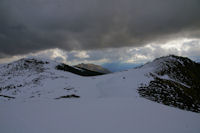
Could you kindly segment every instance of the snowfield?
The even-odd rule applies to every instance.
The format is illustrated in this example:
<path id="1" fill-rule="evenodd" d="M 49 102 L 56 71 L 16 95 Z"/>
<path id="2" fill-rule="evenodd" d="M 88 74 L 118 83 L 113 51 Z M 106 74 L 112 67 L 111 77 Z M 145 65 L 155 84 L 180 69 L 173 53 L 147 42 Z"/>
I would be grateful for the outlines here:
<path id="1" fill-rule="evenodd" d="M 66 95 L 70 95 L 74 94 L 81 97 L 82 99 L 87 98 L 93 98 L 116 97 L 134 97 L 139 96 L 137 92 L 138 87 L 141 83 L 145 84 L 149 82 L 152 78 L 144 75 L 148 75 L 148 72 L 152 71 L 153 67 L 151 67 L 140 69 L 134 69 L 100 76 L 84 77 L 73 74 L 72 73 L 54 69 L 58 63 L 48 60 L 48 64 L 39 64 L 34 62 L 28 64 L 27 68 L 24 68 L 24 62 L 26 63 L 27 60 L 21 60 L 7 65 L 1 66 L 0 79 L 0 86 L 2 89 L 0 94 L 6 96 L 13 97 L 17 101 L 29 101 L 33 99 L 54 99 Z M 5 101 L 12 100 L 4 97 L 0 97 L 0 101 Z M 38 60 L 40 61 L 47 62 L 43 58 Z"/>
<path id="2" fill-rule="evenodd" d="M 77 99 L 54 101 L 56 100 L 39 101 L 23 102 L 19 103 L 17 102 L 1 103 L 0 114 L 0 132 L 3 133 L 134 133 L 132 132 L 141 133 L 199 133 L 200 129 L 199 122 L 200 124 L 200 115 L 196 113 L 181 110 L 175 108 L 169 107 L 140 98 L 137 99 L 133 98 L 105 98 L 103 99 L 90 99 L 84 100 L 80 99 L 76 100 Z"/>
<path id="3" fill-rule="evenodd" d="M 34 62 L 23 69 L 23 67 L 27 60 L 21 60 L 9 65 L 0 65 L 0 85 L 1 89 L 0 94 L 3 97 L 0 97 L 0 133 L 134 133 L 200 133 L 200 114 L 186 111 L 156 103 L 140 97 L 137 91 L 139 84 L 148 84 L 153 78 L 147 74 L 155 68 L 151 65 L 147 65 L 137 69 L 132 69 L 125 71 L 101 76 L 87 77 L 80 76 L 67 72 L 56 70 L 55 67 L 58 63 L 52 61 L 39 59 L 46 63 Z M 74 97 L 69 98 L 69 96 L 77 96 L 81 98 Z"/>

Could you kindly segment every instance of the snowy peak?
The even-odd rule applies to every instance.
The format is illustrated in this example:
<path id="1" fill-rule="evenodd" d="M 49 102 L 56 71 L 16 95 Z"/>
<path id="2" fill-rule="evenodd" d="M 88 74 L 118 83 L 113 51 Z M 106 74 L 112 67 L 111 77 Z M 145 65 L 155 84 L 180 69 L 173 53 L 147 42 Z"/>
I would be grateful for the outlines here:
<path id="1" fill-rule="evenodd" d="M 5 64 L 0 67 L 0 100 L 21 99 L 25 100 L 39 98 L 43 97 L 50 98 L 52 99 L 57 98 L 63 95 L 75 95 L 77 94 L 71 91 L 77 91 L 67 83 L 68 80 L 73 79 L 80 78 L 77 75 L 67 72 L 56 70 L 56 66 L 60 64 L 58 63 L 50 60 L 35 58 L 26 58 L 13 62 L 14 63 Z M 68 93 L 65 93 L 67 89 Z"/>
<path id="2" fill-rule="evenodd" d="M 200 70 L 200 65 L 187 58 L 172 55 L 164 57 L 163 57 L 156 59 L 152 62 L 145 65 L 142 67 L 153 67 L 153 71 L 148 74 L 155 79 L 148 84 L 149 85 L 141 85 L 141 86 L 138 90 L 141 96 L 145 97 L 148 99 L 161 103 L 168 105 L 177 107 L 182 109 L 191 110 L 196 112 L 200 112 L 200 74 L 199 76 Z"/>
<path id="3" fill-rule="evenodd" d="M 153 72 L 158 75 L 160 76 L 164 76 L 164 75 L 169 77 L 170 78 L 180 82 L 188 84 L 190 86 L 194 85 L 193 84 L 190 80 L 197 79 L 199 79 L 200 77 L 197 73 L 199 73 L 200 71 L 199 69 L 200 65 L 197 63 L 189 59 L 189 58 L 172 55 L 167 56 L 158 58 L 153 61 L 142 66 L 142 68 L 146 68 L 151 67 L 154 69 Z"/>
<path id="4" fill-rule="evenodd" d="M 152 63 L 153 65 L 154 63 L 155 68 L 154 72 L 159 75 L 162 76 L 167 75 L 172 79 L 176 80 L 180 82 L 188 84 L 190 86 L 194 85 L 193 84 L 193 83 L 189 81 L 192 80 L 199 79 L 200 77 L 198 74 L 200 71 L 199 69 L 200 65 L 189 59 L 189 58 L 172 55 L 168 56 L 155 59 Z"/>
<path id="5" fill-rule="evenodd" d="M 151 62 L 147 63 L 141 67 L 154 67 L 156 69 L 168 69 L 170 67 L 177 67 L 175 66 L 180 65 L 184 66 L 188 64 L 193 64 L 194 62 L 188 58 L 187 57 L 183 57 L 172 55 L 168 55 L 170 56 L 166 56 L 158 58 L 157 58 Z"/>
<path id="6" fill-rule="evenodd" d="M 7 64 L 3 65 L 0 67 L 1 71 L 1 73 L 0 71 L 1 76 L 14 75 L 12 76 L 22 75 L 22 76 L 27 72 L 38 73 L 43 72 L 45 68 L 44 69 L 44 65 L 49 64 L 49 63 L 50 62 L 46 61 L 39 60 L 35 58 L 25 58 L 21 59 L 12 63 Z"/>

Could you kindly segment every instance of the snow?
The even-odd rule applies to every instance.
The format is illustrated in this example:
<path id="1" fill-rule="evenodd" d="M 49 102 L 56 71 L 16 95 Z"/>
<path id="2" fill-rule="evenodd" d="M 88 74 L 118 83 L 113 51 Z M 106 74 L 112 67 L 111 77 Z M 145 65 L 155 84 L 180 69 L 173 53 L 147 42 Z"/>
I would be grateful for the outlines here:
<path id="1" fill-rule="evenodd" d="M 116 97 L 134 97 L 139 96 L 137 92 L 138 87 L 141 83 L 146 84 L 152 79 L 144 75 L 153 69 L 152 68 L 134 69 L 122 72 L 100 76 L 92 77 L 83 77 L 67 72 L 54 69 L 58 63 L 48 60 L 49 63 L 40 66 L 43 71 L 38 73 L 34 68 L 34 66 L 29 69 L 19 69 L 21 70 L 16 69 L 16 66 L 20 66 L 20 68 L 23 63 L 23 59 L 18 62 L 14 62 L 14 64 L 8 68 L 4 68 L 1 74 L 2 78 L 0 78 L 1 85 L 0 87 L 5 87 L 11 85 L 17 86 L 15 87 L 17 88 L 8 90 L 4 88 L 1 92 L 2 95 L 11 96 L 16 98 L 15 100 L 27 101 L 31 98 L 44 99 L 53 99 L 57 98 L 61 96 L 75 94 L 84 98 L 93 98 Z M 9 70 L 13 70 L 11 74 L 7 74 Z M 7 100 L 3 97 L 0 97 L 0 99 Z M 68 91 L 67 88 L 74 88 Z M 7 78 L 10 77 L 10 79 Z"/>
<path id="2" fill-rule="evenodd" d="M 0 133 L 56 133 L 54 132 L 63 133 L 131 133 L 135 132 L 144 133 L 186 133 L 190 132 L 195 133 L 199 133 L 200 129 L 200 114 L 182 110 L 153 102 L 140 97 L 137 91 L 138 87 L 142 84 L 148 84 L 153 78 L 147 74 L 155 69 L 152 65 L 151 65 L 135 69 L 100 76 L 90 77 L 83 77 L 67 72 L 56 70 L 55 67 L 58 63 L 52 61 L 48 61 L 49 63 L 41 66 L 45 70 L 39 73 L 33 68 L 26 70 L 17 70 L 10 68 L 4 68 L 1 65 L 0 80 L 0 87 L 11 85 L 15 85 L 17 89 L 6 90 L 2 90 L 0 94 L 16 97 L 14 100 L 8 100 L 0 96 Z M 62 96 L 70 95 L 74 94 L 81 97 L 80 98 L 62 99 L 56 100 L 55 98 Z M 14 74 L 6 74 L 10 69 L 15 70 Z M 162 77 L 167 79 L 170 77 L 164 76 Z M 7 78 L 11 76 L 11 80 Z M 21 87 L 16 86 L 21 85 Z"/>
<path id="3" fill-rule="evenodd" d="M 188 88 L 192 88 L 191 87 L 183 83 L 178 81 L 171 78 L 167 75 L 163 75 L 161 76 L 157 74 L 154 74 L 161 79 L 170 80 L 174 82 L 178 83 Z"/>
<path id="4" fill-rule="evenodd" d="M 74 100 L 76 99 L 68 100 L 63 100 L 57 101 L 53 100 L 43 101 L 21 102 L 17 102 L 1 103 L 0 114 L 0 132 L 5 133 L 53 133 L 57 132 L 62 133 L 107 133 L 130 133 L 134 132 L 145 133 L 188 133 L 190 132 L 195 133 L 199 133 L 200 129 L 199 125 L 200 121 L 200 115 L 196 113 L 189 112 L 180 110 L 175 108 L 169 107 L 140 98 L 137 99 L 133 98 L 103 98 L 105 99 L 100 99 Z"/>

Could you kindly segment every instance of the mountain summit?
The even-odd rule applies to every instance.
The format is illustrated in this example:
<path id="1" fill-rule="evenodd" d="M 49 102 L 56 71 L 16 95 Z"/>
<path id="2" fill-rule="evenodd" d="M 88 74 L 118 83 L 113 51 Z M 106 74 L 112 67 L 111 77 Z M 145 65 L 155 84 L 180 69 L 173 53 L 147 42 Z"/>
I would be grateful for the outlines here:
<path id="1" fill-rule="evenodd" d="M 163 57 L 155 59 L 153 62 L 145 64 L 143 67 L 153 67 L 154 69 L 153 71 L 149 73 L 149 76 L 153 77 L 153 81 L 152 79 L 149 84 L 143 84 L 139 87 L 138 91 L 141 96 L 151 100 L 154 101 L 168 105 L 176 107 L 183 109 L 190 110 L 197 112 L 200 112 L 200 64 L 196 63 L 188 58 L 175 56 L 174 55 L 170 55 L 170 56 Z"/>

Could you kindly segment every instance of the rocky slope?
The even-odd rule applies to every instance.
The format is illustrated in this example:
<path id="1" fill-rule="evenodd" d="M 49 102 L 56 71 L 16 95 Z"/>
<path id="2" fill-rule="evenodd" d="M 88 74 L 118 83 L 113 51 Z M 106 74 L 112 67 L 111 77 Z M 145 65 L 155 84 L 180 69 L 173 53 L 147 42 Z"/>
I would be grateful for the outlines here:
<path id="1" fill-rule="evenodd" d="M 76 66 L 78 67 L 73 67 L 62 63 L 62 64 L 57 65 L 56 68 L 57 70 L 61 70 L 69 72 L 82 76 L 94 76 L 107 74 L 102 71 L 103 72 L 101 72 L 97 70 L 93 69 L 94 70 L 87 69 L 83 67 L 80 67 Z"/>
<path id="2" fill-rule="evenodd" d="M 190 110 L 196 112 L 200 112 L 200 64 L 196 63 L 191 60 L 187 58 L 172 55 L 170 56 L 162 57 L 154 60 L 154 61 L 143 66 L 144 67 L 148 67 L 153 66 L 154 70 L 148 74 L 150 75 L 149 76 L 153 77 L 153 80 L 148 84 L 141 84 L 141 85 L 138 90 L 141 96 L 156 102 L 162 103 L 166 105 L 177 107 L 183 109 Z"/>
<path id="3" fill-rule="evenodd" d="M 93 64 L 86 64 L 82 63 L 77 65 L 74 67 L 78 67 L 79 68 L 88 70 L 97 72 L 106 74 L 107 73 L 112 73 L 110 71 L 106 69 L 101 66 Z"/>

